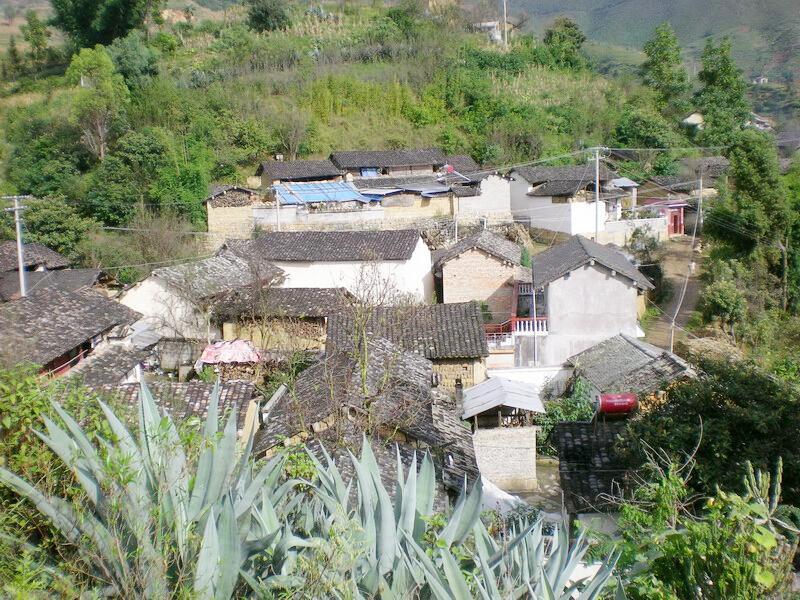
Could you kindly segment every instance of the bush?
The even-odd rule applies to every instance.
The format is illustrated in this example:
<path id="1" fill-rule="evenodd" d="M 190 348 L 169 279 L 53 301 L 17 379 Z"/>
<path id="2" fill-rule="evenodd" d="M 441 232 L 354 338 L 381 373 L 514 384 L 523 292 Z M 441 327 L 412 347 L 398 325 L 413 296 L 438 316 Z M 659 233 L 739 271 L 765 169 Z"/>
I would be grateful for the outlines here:
<path id="1" fill-rule="evenodd" d="M 248 0 L 248 24 L 250 28 L 257 32 L 272 31 L 280 29 L 284 29 L 290 25 L 290 20 L 285 0 Z"/>

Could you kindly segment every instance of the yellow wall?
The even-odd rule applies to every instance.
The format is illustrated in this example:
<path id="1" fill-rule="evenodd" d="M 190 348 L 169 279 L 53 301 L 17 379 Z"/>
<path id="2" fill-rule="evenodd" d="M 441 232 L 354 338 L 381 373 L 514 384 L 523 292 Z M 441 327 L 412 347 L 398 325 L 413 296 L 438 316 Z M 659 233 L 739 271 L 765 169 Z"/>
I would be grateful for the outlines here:
<path id="1" fill-rule="evenodd" d="M 207 203 L 208 232 L 214 234 L 219 234 L 220 236 L 244 239 L 249 238 L 253 229 L 253 221 L 252 208 L 250 205 L 238 207 L 214 207 Z"/>
<path id="2" fill-rule="evenodd" d="M 260 327 L 227 322 L 223 324 L 222 334 L 224 340 L 246 339 L 252 341 L 256 347 L 266 350 L 277 349 L 295 351 L 319 350 L 325 347 L 325 335 L 324 326 L 320 323 L 309 321 L 299 321 L 285 322 L 274 320 L 267 325 Z"/>
<path id="3" fill-rule="evenodd" d="M 413 201 L 409 206 L 386 206 L 384 203 L 384 219 L 406 219 L 429 218 L 439 216 L 451 216 L 453 213 L 453 201 L 450 195 L 439 196 L 431 198 L 427 198 L 417 195 L 412 195 Z"/>
<path id="4" fill-rule="evenodd" d="M 460 378 L 462 383 L 463 389 L 469 388 L 486 379 L 486 370 L 485 359 L 442 359 L 433 361 L 433 370 L 441 376 L 441 387 L 450 391 L 454 391 L 456 386 L 456 380 Z"/>

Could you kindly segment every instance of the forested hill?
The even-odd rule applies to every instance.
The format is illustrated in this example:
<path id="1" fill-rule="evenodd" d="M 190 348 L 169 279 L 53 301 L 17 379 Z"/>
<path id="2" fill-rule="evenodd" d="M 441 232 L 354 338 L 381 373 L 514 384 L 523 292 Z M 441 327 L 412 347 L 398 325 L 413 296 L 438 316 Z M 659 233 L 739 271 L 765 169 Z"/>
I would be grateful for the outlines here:
<path id="1" fill-rule="evenodd" d="M 785 78 L 787 73 L 800 74 L 800 11 L 797 0 L 765 0 L 758 2 L 747 0 L 709 0 L 699 3 L 695 0 L 522 0 L 512 6 L 514 14 L 527 13 L 534 28 L 540 31 L 559 15 L 569 16 L 577 21 L 589 38 L 603 43 L 641 48 L 658 23 L 669 21 L 686 47 L 688 58 L 694 58 L 709 36 L 729 35 L 733 38 L 736 58 L 748 75 L 766 74 L 773 77 Z"/>

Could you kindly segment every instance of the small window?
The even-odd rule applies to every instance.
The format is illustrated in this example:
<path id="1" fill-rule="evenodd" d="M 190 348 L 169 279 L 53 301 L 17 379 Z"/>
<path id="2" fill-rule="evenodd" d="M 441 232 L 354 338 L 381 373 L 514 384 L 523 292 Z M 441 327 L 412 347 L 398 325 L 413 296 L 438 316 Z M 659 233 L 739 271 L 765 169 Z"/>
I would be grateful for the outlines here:
<path id="1" fill-rule="evenodd" d="M 571 275 L 571 272 L 567 272 L 564 276 L 564 279 L 569 279 Z"/>

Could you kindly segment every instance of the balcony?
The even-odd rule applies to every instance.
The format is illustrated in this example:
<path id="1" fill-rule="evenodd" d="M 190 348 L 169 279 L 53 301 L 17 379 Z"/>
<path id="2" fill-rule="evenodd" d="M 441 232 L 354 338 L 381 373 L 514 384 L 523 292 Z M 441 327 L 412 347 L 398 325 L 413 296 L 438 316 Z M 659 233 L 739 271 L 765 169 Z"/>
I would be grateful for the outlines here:
<path id="1" fill-rule="evenodd" d="M 514 317 L 502 323 L 496 324 L 485 324 L 484 326 L 489 346 L 494 349 L 514 348 L 514 338 L 517 336 L 543 336 L 548 334 L 548 328 L 547 317 L 543 316 L 537 317 Z"/>

